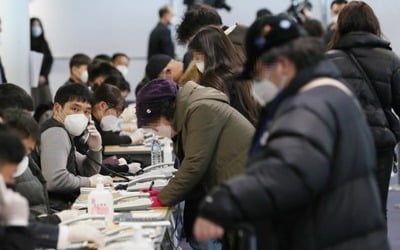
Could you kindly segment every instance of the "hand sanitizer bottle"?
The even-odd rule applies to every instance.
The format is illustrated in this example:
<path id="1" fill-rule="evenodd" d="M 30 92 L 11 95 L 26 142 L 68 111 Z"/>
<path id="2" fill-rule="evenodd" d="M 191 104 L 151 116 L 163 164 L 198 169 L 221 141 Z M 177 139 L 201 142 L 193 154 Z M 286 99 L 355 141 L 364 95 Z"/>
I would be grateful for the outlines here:
<path id="1" fill-rule="evenodd" d="M 104 188 L 103 180 L 101 176 L 97 180 L 96 189 L 90 192 L 88 198 L 88 211 L 89 215 L 104 215 L 106 218 L 106 224 L 109 225 L 112 223 L 113 219 L 114 208 L 113 206 L 114 202 L 113 201 L 113 197 L 110 191 L 105 189 Z"/>

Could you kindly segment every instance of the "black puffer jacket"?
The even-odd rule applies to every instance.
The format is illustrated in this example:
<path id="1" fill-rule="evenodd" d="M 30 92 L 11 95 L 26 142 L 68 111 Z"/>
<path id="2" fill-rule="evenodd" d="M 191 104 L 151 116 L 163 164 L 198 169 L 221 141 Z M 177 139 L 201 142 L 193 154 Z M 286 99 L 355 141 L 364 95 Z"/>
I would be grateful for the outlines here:
<path id="1" fill-rule="evenodd" d="M 299 92 L 282 99 L 271 119 L 271 111 L 264 114 L 254 140 L 254 145 L 259 145 L 250 159 L 246 174 L 227 182 L 205 199 L 200 211 L 200 215 L 228 228 L 234 227 L 241 222 L 247 222 L 255 227 L 259 249 L 275 250 L 279 249 L 314 250 L 389 250 L 374 172 L 375 153 L 372 136 L 361 111 L 355 99 L 336 87 L 330 86 L 319 86 L 303 92 Z M 336 68 L 330 63 L 323 62 L 317 67 L 301 72 L 290 86 L 303 86 L 318 77 L 329 76 Z M 269 124 L 266 131 L 263 124 Z"/>
<path id="2" fill-rule="evenodd" d="M 400 125 L 398 120 L 392 112 L 392 108 L 400 116 L 400 59 L 391 51 L 390 44 L 373 34 L 365 32 L 351 32 L 346 35 L 335 45 L 334 50 L 328 51 L 328 56 L 338 67 L 341 72 L 344 79 L 358 98 L 363 108 L 374 137 L 377 151 L 382 151 L 393 150 L 395 145 L 400 139 Z M 348 52 L 352 53 L 361 65 L 373 84 L 381 103 L 375 97 L 362 74 L 348 56 Z"/>

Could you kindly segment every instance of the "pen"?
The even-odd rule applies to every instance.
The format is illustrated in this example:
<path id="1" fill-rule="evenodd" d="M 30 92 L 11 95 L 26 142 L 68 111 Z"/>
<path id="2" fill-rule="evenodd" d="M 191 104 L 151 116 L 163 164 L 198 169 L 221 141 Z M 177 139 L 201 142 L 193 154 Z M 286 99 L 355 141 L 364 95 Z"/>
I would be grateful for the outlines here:
<path id="1" fill-rule="evenodd" d="M 153 191 L 152 190 L 154 184 L 154 180 L 153 180 L 150 185 L 149 190 L 149 191 Z"/>

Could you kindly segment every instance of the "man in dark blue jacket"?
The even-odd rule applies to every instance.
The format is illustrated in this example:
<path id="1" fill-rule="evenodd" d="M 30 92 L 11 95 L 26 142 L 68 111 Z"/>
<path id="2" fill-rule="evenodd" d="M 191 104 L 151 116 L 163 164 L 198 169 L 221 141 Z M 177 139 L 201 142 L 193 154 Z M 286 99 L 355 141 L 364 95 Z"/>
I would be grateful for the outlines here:
<path id="1" fill-rule="evenodd" d="M 173 40 L 172 42 L 171 32 L 168 26 L 169 26 L 174 14 L 172 8 L 169 6 L 163 6 L 159 11 L 159 17 L 160 19 L 157 25 L 152 31 L 150 35 L 148 47 L 148 54 L 147 58 L 150 59 L 153 55 L 160 54 L 164 54 L 168 55 L 173 58 L 175 57 L 175 50 Z"/>

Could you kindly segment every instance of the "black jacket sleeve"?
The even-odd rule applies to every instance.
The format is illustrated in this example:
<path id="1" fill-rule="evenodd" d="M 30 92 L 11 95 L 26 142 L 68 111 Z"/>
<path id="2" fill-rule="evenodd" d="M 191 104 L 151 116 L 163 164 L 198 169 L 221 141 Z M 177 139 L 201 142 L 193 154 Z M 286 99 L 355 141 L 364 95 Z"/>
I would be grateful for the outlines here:
<path id="1" fill-rule="evenodd" d="M 30 223 L 28 227 L 32 234 L 34 238 L 35 246 L 37 248 L 47 248 L 56 249 L 57 247 L 59 232 L 59 227 L 55 225 L 38 223 Z"/>
<path id="2" fill-rule="evenodd" d="M 16 227 L 12 226 L 10 227 L 0 227 L 0 245 L 2 250 L 31 250 L 35 249 L 35 246 L 32 233 L 31 232 L 27 227 Z"/>
<path id="3" fill-rule="evenodd" d="M 109 131 L 101 131 L 102 141 L 103 145 L 116 145 L 127 144 L 131 144 L 132 142 L 132 141 L 129 136 L 121 135 L 118 134 L 120 133 Z"/>
<path id="4" fill-rule="evenodd" d="M 61 222 L 60 218 L 56 215 L 55 214 L 52 214 L 48 215 L 35 217 L 36 221 L 43 223 L 56 225 L 60 223 L 61 223 Z"/>
<path id="5" fill-rule="evenodd" d="M 243 220 L 249 221 L 281 214 L 301 206 L 305 204 L 319 193 L 326 185 L 330 172 L 330 161 L 334 147 L 334 128 L 330 126 L 316 114 L 307 108 L 298 108 L 288 112 L 277 119 L 270 130 L 270 135 L 267 143 L 255 160 L 251 162 L 246 174 L 233 179 L 214 192 L 211 196 L 206 198 L 201 208 L 200 215 L 226 227 Z"/>
<path id="6" fill-rule="evenodd" d="M 43 61 L 40 73 L 40 75 L 46 77 L 47 81 L 50 73 L 53 62 L 53 57 L 50 49 L 47 42 L 45 42 L 43 46 L 43 55 L 44 53 Z"/>

